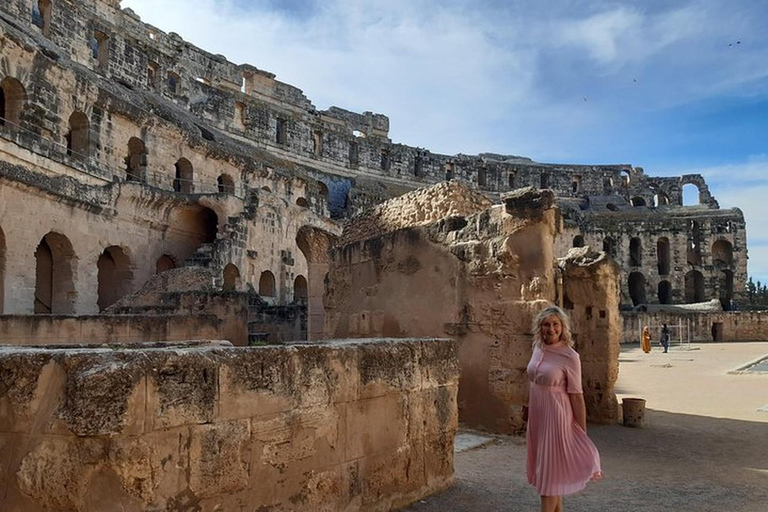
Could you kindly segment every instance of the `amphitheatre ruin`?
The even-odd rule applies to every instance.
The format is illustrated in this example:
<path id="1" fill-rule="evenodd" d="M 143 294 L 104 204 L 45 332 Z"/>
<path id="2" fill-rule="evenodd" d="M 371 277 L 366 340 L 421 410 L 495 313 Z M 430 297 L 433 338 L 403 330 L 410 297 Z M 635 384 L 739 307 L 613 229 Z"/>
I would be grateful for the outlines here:
<path id="1" fill-rule="evenodd" d="M 447 487 L 453 480 L 453 439 L 459 424 L 494 433 L 521 433 L 532 316 L 546 304 L 557 303 L 569 310 L 583 367 L 589 421 L 608 424 L 617 420 L 616 384 L 620 342 L 637 340 L 639 323 L 685 322 L 692 337 L 721 340 L 768 339 L 768 325 L 758 313 L 729 311 L 744 298 L 747 269 L 746 225 L 740 209 L 721 209 L 701 175 L 655 178 L 636 166 L 547 164 L 504 154 L 442 155 L 390 140 L 387 116 L 335 107 L 319 111 L 299 89 L 250 64 L 235 64 L 146 23 L 117 0 L 9 0 L 0 4 L 0 489 L 0 501 L 13 511 L 106 510 L 105 503 L 119 503 L 123 510 L 390 510 Z M 683 186 L 698 188 L 699 205 L 683 206 Z"/>

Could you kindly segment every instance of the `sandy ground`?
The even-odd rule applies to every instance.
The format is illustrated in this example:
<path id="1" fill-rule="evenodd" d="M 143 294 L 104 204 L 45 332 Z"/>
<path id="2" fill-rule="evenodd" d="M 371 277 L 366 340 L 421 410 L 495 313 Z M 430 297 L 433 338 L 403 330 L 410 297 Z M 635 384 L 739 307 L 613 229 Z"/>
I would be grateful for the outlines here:
<path id="1" fill-rule="evenodd" d="M 692 344 L 691 351 L 676 347 L 664 355 L 656 346 L 651 354 L 643 354 L 638 346 L 622 349 L 617 392 L 618 397 L 638 397 L 647 399 L 646 426 L 642 430 L 613 425 L 607 426 L 589 425 L 589 433 L 600 451 L 606 478 L 576 495 L 565 498 L 565 510 L 587 512 L 664 511 L 768 512 L 768 411 L 757 410 L 768 405 L 768 374 L 756 375 L 727 373 L 768 354 L 768 342 Z M 455 460 L 456 482 L 451 489 L 403 509 L 414 512 L 481 511 L 538 511 L 539 497 L 525 481 L 525 446 L 524 439 L 500 436 L 487 446 L 459 453 Z"/>

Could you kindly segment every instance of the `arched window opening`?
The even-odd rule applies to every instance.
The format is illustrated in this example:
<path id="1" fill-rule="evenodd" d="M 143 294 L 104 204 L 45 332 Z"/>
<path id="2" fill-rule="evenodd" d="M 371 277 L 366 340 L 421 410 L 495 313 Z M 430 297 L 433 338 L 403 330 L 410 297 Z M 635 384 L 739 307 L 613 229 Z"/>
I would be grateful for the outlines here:
<path id="1" fill-rule="evenodd" d="M 185 158 L 180 158 L 175 165 L 175 178 L 173 184 L 174 191 L 186 194 L 191 194 L 194 190 L 194 182 L 193 167 L 190 161 Z"/>
<path id="2" fill-rule="evenodd" d="M 584 239 L 582 235 L 577 235 L 573 238 L 572 243 L 572 247 L 576 248 L 583 247 L 584 245 Z"/>
<path id="3" fill-rule="evenodd" d="M 234 264 L 230 263 L 224 267 L 223 272 L 223 291 L 235 291 L 240 289 L 241 283 L 240 273 L 237 267 Z"/>
<path id="4" fill-rule="evenodd" d="M 0 125 L 5 126 L 16 126 L 20 125 L 22 112 L 26 96 L 25 90 L 21 83 L 17 79 L 10 77 L 5 77 L 0 83 Z"/>
<path id="5" fill-rule="evenodd" d="M 95 29 L 91 42 L 92 56 L 95 62 L 97 70 L 98 69 L 103 71 L 108 69 L 109 53 L 109 47 L 110 43 L 109 38 L 105 33 Z"/>
<path id="6" fill-rule="evenodd" d="M 81 112 L 74 112 L 69 119 L 69 131 L 66 137 L 67 147 L 67 155 L 79 160 L 83 160 L 87 158 L 89 154 L 90 138 L 90 130 L 89 121 L 86 115 Z"/>
<path id="7" fill-rule="evenodd" d="M 307 202 L 306 198 L 302 197 L 299 197 L 296 201 L 296 205 L 303 208 L 308 208 L 309 206 L 308 202 Z"/>
<path id="8" fill-rule="evenodd" d="M 172 71 L 168 71 L 166 77 L 167 91 L 172 94 L 179 94 L 181 89 L 180 85 L 181 81 L 180 76 L 176 73 Z"/>
<path id="9" fill-rule="evenodd" d="M 630 258 L 629 262 L 630 266 L 637 267 L 642 266 L 642 243 L 640 238 L 635 237 L 631 239 L 630 244 Z"/>
<path id="10" fill-rule="evenodd" d="M 298 275 L 294 281 L 294 291 L 293 302 L 306 302 L 308 298 L 308 287 L 306 278 L 302 275 Z"/>
<path id="11" fill-rule="evenodd" d="M 644 275 L 639 272 L 631 272 L 628 281 L 630 296 L 634 306 L 646 303 L 646 281 Z"/>
<path id="12" fill-rule="evenodd" d="M 573 194 L 578 194 L 581 190 L 582 177 L 580 175 L 576 175 L 572 177 L 571 190 Z"/>
<path id="13" fill-rule="evenodd" d="M 636 207 L 641 206 L 646 206 L 646 202 L 644 198 L 637 196 L 633 197 L 632 197 L 630 201 L 632 205 Z"/>
<path id="14" fill-rule="evenodd" d="M 322 182 L 318 182 L 319 190 L 319 194 L 323 199 L 327 200 L 329 192 L 328 186 L 324 183 Z"/>
<path id="15" fill-rule="evenodd" d="M 623 187 L 627 187 L 630 183 L 630 174 L 628 170 L 621 170 L 621 183 Z"/>
<path id="16" fill-rule="evenodd" d="M 654 207 L 664 206 L 669 204 L 669 197 L 665 194 L 662 192 L 657 192 L 654 196 Z"/>
<path id="17" fill-rule="evenodd" d="M 664 280 L 659 283 L 658 288 L 658 300 L 660 304 L 672 304 L 672 290 L 671 285 L 668 281 Z"/>
<path id="18" fill-rule="evenodd" d="M 146 177 L 147 155 L 144 142 L 136 137 L 132 137 L 129 141 L 128 146 L 128 155 L 125 159 L 126 169 L 126 180 L 131 181 L 146 182 Z"/>
<path id="19" fill-rule="evenodd" d="M 156 263 L 156 274 L 159 274 L 165 271 L 177 268 L 177 265 L 173 257 L 166 254 L 161 256 Z"/>
<path id="20" fill-rule="evenodd" d="M 259 285 L 258 292 L 260 296 L 267 297 L 275 297 L 276 295 L 275 278 L 272 272 L 268 271 L 261 272 L 261 275 L 259 281 Z"/>
<path id="21" fill-rule="evenodd" d="M 51 232 L 43 237 L 35 252 L 36 266 L 36 279 L 34 309 L 34 314 L 71 314 L 75 312 L 76 293 L 74 283 L 74 271 L 75 255 L 70 241 L 62 234 Z"/>
<path id="22" fill-rule="evenodd" d="M 235 195 L 235 186 L 234 181 L 230 175 L 226 174 L 222 174 L 217 178 L 218 192 L 231 195 Z"/>
<path id="23" fill-rule="evenodd" d="M 733 249 L 731 243 L 725 240 L 717 240 L 712 247 L 712 255 L 713 263 L 717 266 L 730 266 L 733 262 Z"/>
<path id="24" fill-rule="evenodd" d="M 660 237 L 657 242 L 657 255 L 658 271 L 659 275 L 668 275 L 670 268 L 670 245 L 668 237 Z"/>
<path id="25" fill-rule="evenodd" d="M 682 190 L 682 202 L 683 206 L 694 206 L 700 204 L 700 191 L 696 185 L 690 183 L 683 185 Z"/>
<path id="26" fill-rule="evenodd" d="M 605 237 L 603 240 L 603 251 L 612 257 L 615 257 L 616 253 L 616 243 L 614 239 L 610 237 Z"/>
<path id="27" fill-rule="evenodd" d="M 687 247 L 687 263 L 694 266 L 698 266 L 702 265 L 701 240 L 701 230 L 699 222 L 692 219 L 689 223 L 689 229 Z"/>
<path id="28" fill-rule="evenodd" d="M 726 269 L 719 274 L 719 299 L 723 310 L 728 311 L 732 310 L 733 288 L 733 271 Z"/>
<path id="29" fill-rule="evenodd" d="M 120 247 L 116 246 L 112 246 L 105 249 L 99 257 L 97 264 L 98 274 L 98 298 L 97 303 L 100 311 L 104 311 L 108 307 L 116 302 L 130 291 L 130 287 L 133 275 L 130 266 L 130 261 L 124 250 Z"/>
<path id="30" fill-rule="evenodd" d="M 705 301 L 704 284 L 704 278 L 700 271 L 692 270 L 687 273 L 685 277 L 685 299 L 686 303 L 696 303 Z"/>

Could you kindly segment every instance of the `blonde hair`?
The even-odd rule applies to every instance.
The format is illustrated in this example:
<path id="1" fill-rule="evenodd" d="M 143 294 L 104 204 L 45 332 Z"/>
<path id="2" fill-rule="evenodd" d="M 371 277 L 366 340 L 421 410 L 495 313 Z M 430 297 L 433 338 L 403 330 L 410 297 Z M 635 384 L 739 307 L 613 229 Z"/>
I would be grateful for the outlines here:
<path id="1" fill-rule="evenodd" d="M 569 318 L 565 312 L 560 308 L 556 306 L 550 306 L 538 313 L 534 319 L 532 328 L 533 334 L 533 348 L 541 348 L 543 342 L 541 334 L 541 325 L 545 319 L 552 315 L 556 315 L 560 321 L 562 326 L 562 331 L 560 336 L 560 340 L 570 347 L 573 345 L 570 322 Z"/>

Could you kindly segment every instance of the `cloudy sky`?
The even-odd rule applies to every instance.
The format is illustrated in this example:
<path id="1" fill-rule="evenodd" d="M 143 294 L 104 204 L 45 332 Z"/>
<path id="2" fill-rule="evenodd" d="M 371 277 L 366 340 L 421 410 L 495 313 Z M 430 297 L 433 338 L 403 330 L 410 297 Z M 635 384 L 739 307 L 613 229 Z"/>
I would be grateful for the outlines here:
<path id="1" fill-rule="evenodd" d="M 490 152 L 527 156 L 541 162 L 594 163 L 630 163 L 653 175 L 703 174 L 722 207 L 740 206 L 748 219 L 749 275 L 768 283 L 768 29 L 768 3 L 764 0 L 613 0 L 307 0 L 122 0 L 122 7 L 133 9 L 143 20 L 237 63 L 249 63 L 276 74 L 278 79 L 301 88 L 320 110 L 333 105 L 356 111 L 368 110 L 389 115 L 392 140 L 446 154 Z"/>

